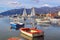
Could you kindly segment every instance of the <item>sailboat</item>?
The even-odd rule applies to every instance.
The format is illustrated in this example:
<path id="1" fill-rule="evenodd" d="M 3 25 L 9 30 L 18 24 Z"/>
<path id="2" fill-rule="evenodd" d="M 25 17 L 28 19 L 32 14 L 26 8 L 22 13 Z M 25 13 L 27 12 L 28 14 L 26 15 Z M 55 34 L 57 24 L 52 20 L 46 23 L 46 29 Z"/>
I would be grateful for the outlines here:
<path id="1" fill-rule="evenodd" d="M 27 17 L 27 13 L 25 8 L 24 8 L 22 16 L 22 19 L 26 20 Z"/>
<path id="2" fill-rule="evenodd" d="M 35 10 L 33 6 L 30 16 L 35 16 Z"/>
<path id="3" fill-rule="evenodd" d="M 24 8 L 22 16 L 25 17 L 27 16 L 26 9 Z"/>

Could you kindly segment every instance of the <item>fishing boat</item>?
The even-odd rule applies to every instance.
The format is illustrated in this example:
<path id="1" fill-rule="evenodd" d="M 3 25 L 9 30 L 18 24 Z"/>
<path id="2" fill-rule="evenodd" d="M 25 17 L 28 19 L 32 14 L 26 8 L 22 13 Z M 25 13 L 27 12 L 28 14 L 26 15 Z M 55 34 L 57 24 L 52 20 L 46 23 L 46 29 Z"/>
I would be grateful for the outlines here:
<path id="1" fill-rule="evenodd" d="M 11 28 L 12 29 L 18 29 L 22 27 L 24 27 L 24 23 L 18 23 L 20 22 L 14 23 L 15 22 L 10 22 Z"/>
<path id="2" fill-rule="evenodd" d="M 40 37 L 42 36 L 34 37 L 34 38 L 26 36 L 25 34 L 20 33 L 21 37 L 26 39 L 29 40 L 44 40 L 44 36 Z"/>
<path id="3" fill-rule="evenodd" d="M 43 36 L 44 32 L 41 30 L 36 29 L 32 28 L 20 28 L 21 33 L 22 33 L 30 37 L 32 37 Z"/>
<path id="4" fill-rule="evenodd" d="M 53 24 L 58 24 L 59 20 L 60 19 L 58 19 L 52 18 L 54 19 L 50 19 L 52 25 Z"/>
<path id="5" fill-rule="evenodd" d="M 24 27 L 24 23 L 19 20 L 21 19 L 17 16 L 13 16 L 12 21 L 11 23 L 10 21 L 11 29 L 18 29 L 22 27 Z"/>
<path id="6" fill-rule="evenodd" d="M 52 25 L 53 24 L 58 24 L 58 23 L 60 19 L 56 17 L 52 18 L 50 17 L 46 18 L 49 19 Z"/>
<path id="7" fill-rule="evenodd" d="M 37 24 L 42 25 L 50 25 L 51 21 L 50 23 L 50 20 L 44 19 L 36 19 Z"/>

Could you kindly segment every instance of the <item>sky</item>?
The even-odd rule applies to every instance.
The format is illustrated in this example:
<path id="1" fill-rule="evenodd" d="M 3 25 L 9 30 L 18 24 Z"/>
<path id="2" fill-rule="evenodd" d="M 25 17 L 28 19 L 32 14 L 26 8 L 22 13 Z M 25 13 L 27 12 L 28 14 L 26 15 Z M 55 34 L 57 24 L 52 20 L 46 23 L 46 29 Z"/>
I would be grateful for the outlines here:
<path id="1" fill-rule="evenodd" d="M 38 7 L 36 8 L 47 6 L 47 7 L 51 7 L 60 6 L 60 0 L 0 0 L 0 13 L 8 10 L 15 9 L 23 8 L 27 8 Z"/>

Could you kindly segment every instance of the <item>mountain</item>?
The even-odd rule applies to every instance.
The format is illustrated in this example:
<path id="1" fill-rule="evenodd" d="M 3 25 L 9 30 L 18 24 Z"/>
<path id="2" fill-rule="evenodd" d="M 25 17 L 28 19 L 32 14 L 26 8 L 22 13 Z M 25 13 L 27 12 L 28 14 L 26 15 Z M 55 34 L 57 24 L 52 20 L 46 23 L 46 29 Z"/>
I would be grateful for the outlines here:
<path id="1" fill-rule="evenodd" d="M 60 11 L 60 6 L 56 7 L 47 7 L 35 8 L 36 15 L 37 14 L 42 14 L 51 13 L 49 12 L 54 13 L 58 13 L 56 12 Z M 20 8 L 22 9 L 15 9 L 9 10 L 5 12 L 0 13 L 0 15 L 4 15 L 4 16 L 16 14 L 22 14 L 24 9 L 25 8 Z M 26 9 L 28 15 L 29 14 L 31 13 L 31 9 Z"/>
<path id="2" fill-rule="evenodd" d="M 6 16 L 11 15 L 18 14 L 22 14 L 24 9 L 25 8 L 20 8 L 22 9 L 15 9 L 9 10 L 5 12 L 0 13 L 0 15 Z M 26 10 L 28 14 L 32 11 L 30 9 L 26 9 Z"/>

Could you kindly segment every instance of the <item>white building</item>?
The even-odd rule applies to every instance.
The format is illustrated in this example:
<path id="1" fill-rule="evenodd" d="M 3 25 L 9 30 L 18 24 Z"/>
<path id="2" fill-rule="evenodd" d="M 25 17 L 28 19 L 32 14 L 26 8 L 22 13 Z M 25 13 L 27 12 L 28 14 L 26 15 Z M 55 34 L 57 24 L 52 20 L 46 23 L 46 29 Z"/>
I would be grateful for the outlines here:
<path id="1" fill-rule="evenodd" d="M 60 16 L 60 10 L 58 13 L 58 16 Z"/>

